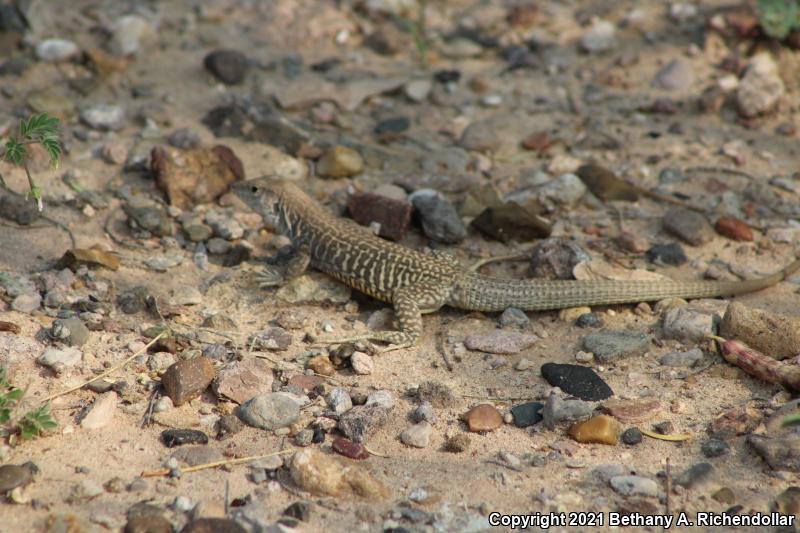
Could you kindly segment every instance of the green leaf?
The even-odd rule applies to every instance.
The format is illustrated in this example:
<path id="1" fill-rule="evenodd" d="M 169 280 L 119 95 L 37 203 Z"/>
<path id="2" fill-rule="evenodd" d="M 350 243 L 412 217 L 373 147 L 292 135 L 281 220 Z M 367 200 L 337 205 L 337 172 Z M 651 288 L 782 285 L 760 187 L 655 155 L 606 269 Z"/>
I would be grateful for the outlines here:
<path id="1" fill-rule="evenodd" d="M 783 39 L 797 26 L 798 16 L 798 4 L 796 0 L 758 0 L 757 5 L 759 21 L 766 34 L 771 37 L 778 39 Z"/>
<path id="2" fill-rule="evenodd" d="M 15 401 L 21 400 L 24 395 L 24 391 L 21 389 L 17 388 L 13 388 L 6 394 L 6 398 Z"/>
<path id="3" fill-rule="evenodd" d="M 6 141 L 4 158 L 11 163 L 17 165 L 21 165 L 24 160 L 26 153 L 25 147 L 15 138 L 10 138 Z"/>

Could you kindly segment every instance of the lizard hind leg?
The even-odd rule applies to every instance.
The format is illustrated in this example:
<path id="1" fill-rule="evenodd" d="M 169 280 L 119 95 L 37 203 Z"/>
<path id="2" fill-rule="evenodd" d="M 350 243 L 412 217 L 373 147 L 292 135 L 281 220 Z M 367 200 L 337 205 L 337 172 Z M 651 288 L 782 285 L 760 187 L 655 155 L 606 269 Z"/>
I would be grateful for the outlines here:
<path id="1" fill-rule="evenodd" d="M 256 273 L 255 276 L 260 288 L 267 288 L 281 285 L 286 282 L 303 274 L 310 264 L 310 250 L 306 247 L 295 247 L 290 250 L 288 256 L 280 257 L 279 264 L 265 266 L 262 270 Z"/>

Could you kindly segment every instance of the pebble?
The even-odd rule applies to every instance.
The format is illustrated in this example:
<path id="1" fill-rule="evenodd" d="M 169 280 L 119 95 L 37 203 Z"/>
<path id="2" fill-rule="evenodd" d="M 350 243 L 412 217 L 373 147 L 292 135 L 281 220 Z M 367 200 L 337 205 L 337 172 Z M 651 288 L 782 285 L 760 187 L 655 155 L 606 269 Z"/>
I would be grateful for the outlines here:
<path id="1" fill-rule="evenodd" d="M 467 150 L 478 152 L 490 152 L 497 151 L 503 145 L 503 139 L 498 130 L 499 124 L 497 120 L 491 119 L 476 121 L 469 125 L 463 132 L 459 142 L 460 146 Z"/>
<path id="2" fill-rule="evenodd" d="M 388 390 L 378 390 L 370 393 L 367 397 L 364 405 L 368 406 L 373 405 L 379 406 L 385 409 L 390 410 L 395 406 L 395 399 L 393 393 Z"/>
<path id="3" fill-rule="evenodd" d="M 303 501 L 299 501 L 291 504 L 284 510 L 282 514 L 303 522 L 308 522 L 311 517 L 311 512 L 312 510 L 311 503 Z"/>
<path id="4" fill-rule="evenodd" d="M 38 59 L 49 62 L 59 62 L 71 59 L 79 54 L 80 50 L 77 44 L 72 41 L 58 38 L 50 38 L 42 41 L 36 45 L 35 52 Z"/>
<path id="5" fill-rule="evenodd" d="M 356 443 L 348 439 L 340 437 L 335 437 L 331 443 L 333 451 L 339 454 L 355 460 L 363 460 L 368 459 L 370 454 L 361 443 Z"/>
<path id="6" fill-rule="evenodd" d="M 800 354 L 800 319 L 789 315 L 781 314 L 766 310 L 753 308 L 738 302 L 731 302 L 727 307 L 719 327 L 720 337 L 739 340 L 752 348 L 779 360 L 794 357 Z"/>
<path id="7" fill-rule="evenodd" d="M 124 313 L 129 314 L 135 314 L 143 311 L 146 307 L 146 301 L 151 296 L 147 288 L 143 286 L 136 286 L 120 294 L 117 300 L 117 304 Z"/>
<path id="8" fill-rule="evenodd" d="M 551 385 L 559 388 L 566 393 L 586 401 L 600 401 L 611 397 L 614 393 L 601 377 L 591 368 L 580 365 L 553 363 L 549 362 L 541 366 L 542 377 Z"/>
<path id="9" fill-rule="evenodd" d="M 704 456 L 708 458 L 720 457 L 730 452 L 730 445 L 722 439 L 710 438 L 701 444 L 701 450 Z"/>
<path id="10" fill-rule="evenodd" d="M 691 367 L 703 359 L 703 352 L 698 347 L 691 350 L 682 352 L 671 352 L 664 355 L 658 360 L 662 365 L 676 367 Z"/>
<path id="11" fill-rule="evenodd" d="M 332 389 L 326 398 L 327 404 L 336 415 L 340 415 L 351 409 L 353 405 L 350 395 L 346 389 L 339 387 L 337 387 Z"/>
<path id="12" fill-rule="evenodd" d="M 622 426 L 617 420 L 610 416 L 604 415 L 598 415 L 584 421 L 577 423 L 570 427 L 569 431 L 569 435 L 577 441 L 584 443 L 596 443 L 614 445 L 618 443 L 619 436 L 622 431 Z"/>
<path id="13" fill-rule="evenodd" d="M 374 369 L 374 365 L 373 358 L 364 352 L 356 351 L 350 356 L 350 363 L 353 370 L 357 375 L 369 375 L 373 373 Z"/>
<path id="14" fill-rule="evenodd" d="M 31 293 L 26 293 L 16 296 L 11 303 L 11 309 L 23 313 L 30 314 L 41 306 L 42 298 L 38 292 Z"/>
<path id="15" fill-rule="evenodd" d="M 624 423 L 640 423 L 651 419 L 661 413 L 662 409 L 661 401 L 657 398 L 643 398 L 634 400 L 618 399 L 610 399 L 603 404 L 603 411 Z"/>
<path id="16" fill-rule="evenodd" d="M 463 241 L 467 234 L 466 228 L 452 203 L 440 193 L 431 189 L 421 189 L 414 192 L 409 198 L 419 214 L 421 219 L 423 231 L 427 237 L 434 241 L 449 244 L 455 244 Z"/>
<path id="17" fill-rule="evenodd" d="M 535 188 L 534 191 L 539 201 L 544 203 L 549 202 L 564 206 L 572 206 L 582 199 L 588 190 L 584 183 L 575 173 L 563 173 L 554 179 L 542 185 Z"/>
<path id="18" fill-rule="evenodd" d="M 513 417 L 513 422 L 516 427 L 523 428 L 531 426 L 539 422 L 544 418 L 541 412 L 544 407 L 544 404 L 539 402 L 530 402 L 513 406 L 510 410 L 511 414 Z"/>
<path id="19" fill-rule="evenodd" d="M 249 69 L 249 63 L 247 58 L 241 51 L 226 49 L 219 49 L 211 52 L 205 56 L 203 63 L 206 69 L 219 80 L 226 84 L 231 85 L 240 84 L 245 78 Z"/>
<path id="20" fill-rule="evenodd" d="M 502 327 L 524 327 L 530 324 L 530 320 L 526 313 L 522 310 L 514 307 L 509 307 L 503 311 L 499 318 L 499 322 Z"/>
<path id="21" fill-rule="evenodd" d="M 168 429 L 161 432 L 161 439 L 165 446 L 169 448 L 190 444 L 200 444 L 204 445 L 208 443 L 208 436 L 203 432 L 199 430 L 189 429 Z"/>
<path id="22" fill-rule="evenodd" d="M 696 246 L 700 246 L 712 240 L 714 236 L 714 232 L 705 216 L 701 214 L 683 207 L 672 207 L 663 217 L 662 222 L 665 230 L 670 233 L 680 238 L 689 244 Z"/>
<path id="23" fill-rule="evenodd" d="M 205 218 L 205 223 L 209 225 L 214 232 L 215 236 L 219 237 L 226 240 L 236 240 L 244 237 L 244 230 L 239 222 L 229 214 L 225 214 L 214 211 L 207 211 Z"/>
<path id="24" fill-rule="evenodd" d="M 319 159 L 316 166 L 316 172 L 319 177 L 328 178 L 334 178 L 351 177 L 360 174 L 364 169 L 364 161 L 360 153 L 349 147 L 338 145 L 326 151 Z"/>
<path id="25" fill-rule="evenodd" d="M 800 442 L 795 434 L 773 437 L 769 437 L 756 434 L 749 434 L 746 439 L 747 444 L 760 456 L 764 459 L 771 469 L 778 471 L 800 472 Z"/>
<path id="26" fill-rule="evenodd" d="M 720 217 L 714 225 L 715 231 L 721 235 L 730 239 L 742 242 L 752 242 L 754 239 L 754 235 L 752 229 L 744 222 L 736 218 L 730 217 Z"/>
<path id="27" fill-rule="evenodd" d="M 465 346 L 470 350 L 487 352 L 495 354 L 512 355 L 528 348 L 540 340 L 538 336 L 515 331 L 503 330 L 495 330 L 488 333 L 481 333 L 469 335 L 464 342 Z"/>
<path id="28" fill-rule="evenodd" d="M 753 57 L 750 64 L 740 82 L 736 94 L 736 98 L 739 114 L 746 118 L 753 118 L 760 115 L 768 114 L 774 111 L 779 101 L 785 92 L 785 86 L 778 72 L 778 66 L 768 53 L 762 53 Z"/>
<path id="29" fill-rule="evenodd" d="M 661 244 L 652 246 L 647 252 L 647 257 L 649 261 L 657 265 L 678 266 L 685 264 L 688 260 L 680 244 L 676 243 L 671 243 L 667 244 Z"/>
<path id="30" fill-rule="evenodd" d="M 209 226 L 205 224 L 197 217 L 193 217 L 182 221 L 182 228 L 191 242 L 202 242 L 211 238 L 213 234 L 213 229 Z M 222 239 L 221 240 L 227 244 L 226 252 L 230 245 Z"/>
<path id="31" fill-rule="evenodd" d="M 137 54 L 141 46 L 141 42 L 144 38 L 153 33 L 153 29 L 148 21 L 143 17 L 136 15 L 126 15 L 117 19 L 112 23 L 111 28 L 112 33 L 108 48 L 116 55 L 125 56 Z"/>
<path id="32" fill-rule="evenodd" d="M 548 238 L 537 243 L 530 252 L 530 264 L 528 272 L 530 276 L 551 279 L 574 279 L 573 270 L 579 263 L 591 260 L 591 256 L 577 243 L 565 238 Z M 564 320 L 571 321 L 579 315 L 591 309 L 587 307 L 578 307 L 579 311 L 563 310 L 559 312 L 559 317 L 565 316 Z M 570 317 L 570 313 L 576 314 L 574 318 Z"/>
<path id="33" fill-rule="evenodd" d="M 788 487 L 774 498 L 774 509 L 783 515 L 796 516 L 800 508 L 800 488 L 797 485 Z M 714 498 L 718 501 L 724 501 L 727 503 L 733 503 L 735 500 L 735 495 L 728 489 L 732 493 L 724 498 Z"/>
<path id="34" fill-rule="evenodd" d="M 650 340 L 647 334 L 636 331 L 619 331 L 603 330 L 598 332 L 586 335 L 583 340 L 583 347 L 594 354 L 597 360 L 603 363 L 607 363 L 619 359 L 626 357 L 638 356 L 644 354 L 648 349 Z"/>
<path id="35" fill-rule="evenodd" d="M 612 477 L 609 481 L 610 486 L 618 493 L 626 497 L 631 496 L 656 497 L 658 494 L 658 484 L 653 480 L 646 477 L 635 475 L 622 475 Z"/>
<path id="36" fill-rule="evenodd" d="M 117 408 L 118 400 L 117 393 L 110 391 L 99 395 L 82 415 L 80 423 L 81 427 L 85 429 L 98 429 L 107 426 L 111 421 Z"/>
<path id="37" fill-rule="evenodd" d="M 235 361 L 220 369 L 212 383 L 212 389 L 216 395 L 226 397 L 239 404 L 243 403 L 257 395 L 263 391 L 272 389 L 274 378 L 270 362 L 257 357 L 251 357 L 239 361 Z"/>
<path id="38" fill-rule="evenodd" d="M 4 494 L 18 487 L 24 486 L 30 483 L 33 477 L 31 469 L 24 465 L 16 465 L 6 464 L 0 466 L 0 494 Z"/>
<path id="39" fill-rule="evenodd" d="M 192 285 L 183 285 L 175 288 L 171 290 L 167 302 L 169 305 L 180 306 L 188 306 L 201 304 L 203 300 L 203 296 L 199 289 Z"/>
<path id="40" fill-rule="evenodd" d="M 223 415 L 217 422 L 217 439 L 222 440 L 226 439 L 238 433 L 245 427 L 238 417 L 232 414 L 227 415 Z"/>
<path id="41" fill-rule="evenodd" d="M 118 105 L 98 104 L 84 108 L 80 112 L 80 117 L 82 121 L 92 128 L 98 130 L 106 130 L 117 131 L 124 127 L 126 120 L 126 113 L 124 108 Z"/>
<path id="42" fill-rule="evenodd" d="M 224 255 L 228 253 L 231 249 L 232 245 L 226 240 L 221 238 L 213 237 L 206 241 L 206 246 L 210 254 L 215 255 Z M 209 237 L 212 230 L 209 227 Z"/>
<path id="43" fill-rule="evenodd" d="M 175 406 L 179 406 L 200 395 L 208 386 L 215 377 L 215 370 L 211 361 L 203 356 L 191 359 L 178 361 L 167 369 L 162 376 L 161 381 L 166 393 L 172 400 Z"/>
<path id="44" fill-rule="evenodd" d="M 695 464 L 685 470 L 674 477 L 674 484 L 690 489 L 695 488 L 709 477 L 713 472 L 714 468 L 709 462 L 705 462 Z"/>
<path id="45" fill-rule="evenodd" d="M 347 437 L 351 440 L 358 443 L 363 442 L 373 433 L 387 422 L 389 418 L 389 409 L 378 405 L 359 405 L 354 407 L 339 417 L 337 428 Z"/>
<path id="46" fill-rule="evenodd" d="M 332 376 L 337 372 L 333 364 L 330 360 L 328 356 L 322 355 L 311 357 L 305 366 L 316 374 L 323 376 Z"/>
<path id="47" fill-rule="evenodd" d="M 239 406 L 236 410 L 236 414 L 245 424 L 262 429 L 273 430 L 289 426 L 299 419 L 301 403 L 296 395 L 280 392 L 257 395 Z"/>
<path id="48" fill-rule="evenodd" d="M 248 530 L 232 519 L 217 517 L 206 517 L 195 519 L 189 522 L 181 529 L 180 533 L 247 533 Z M 279 527 L 274 531 L 282 531 Z"/>
<path id="49" fill-rule="evenodd" d="M 470 432 L 485 432 L 492 431 L 500 427 L 503 423 L 503 418 L 500 412 L 493 406 L 489 404 L 481 404 L 472 408 L 461 417 L 465 421 Z"/>
<path id="50" fill-rule="evenodd" d="M 410 126 L 410 120 L 404 116 L 398 116 L 382 120 L 375 125 L 374 132 L 378 136 L 389 134 L 395 134 L 405 132 Z"/>
<path id="51" fill-rule="evenodd" d="M 594 22 L 590 28 L 581 35 L 580 40 L 580 47 L 585 51 L 593 54 L 608 51 L 614 48 L 617 44 L 615 32 L 615 27 L 611 22 L 599 19 Z"/>
<path id="52" fill-rule="evenodd" d="M 377 234 L 385 238 L 396 241 L 402 239 L 410 226 L 413 206 L 408 200 L 397 200 L 373 193 L 355 193 L 348 198 L 347 209 L 351 217 L 361 225 L 368 226 Z"/>
<path id="53" fill-rule="evenodd" d="M 653 81 L 653 86 L 663 89 L 673 91 L 681 91 L 690 88 L 694 80 L 694 75 L 691 65 L 685 60 L 679 58 L 671 61 L 657 72 Z"/>
<path id="54" fill-rule="evenodd" d="M 165 209 L 161 206 L 154 204 L 148 200 L 133 199 L 127 203 L 122 205 L 123 209 L 133 226 L 152 233 L 157 236 L 165 237 L 173 234 L 174 230 L 172 221 Z"/>
<path id="55" fill-rule="evenodd" d="M 248 339 L 248 344 L 253 346 L 255 349 L 275 351 L 284 351 L 288 349 L 291 344 L 293 339 L 292 334 L 285 330 L 284 328 L 275 326 L 264 330 L 259 331 L 251 335 Z"/>
<path id="56" fill-rule="evenodd" d="M 83 355 L 81 350 L 75 347 L 68 347 L 61 349 L 52 347 L 48 347 L 37 359 L 37 363 L 50 368 L 57 373 L 61 372 L 67 367 L 71 367 L 79 363 L 82 359 Z"/>
<path id="57" fill-rule="evenodd" d="M 419 103 L 424 101 L 428 98 L 433 86 L 431 80 L 426 78 L 427 79 L 421 79 L 413 80 L 405 84 L 403 88 L 404 93 L 411 101 Z"/>
<path id="58" fill-rule="evenodd" d="M 714 315 L 700 312 L 690 309 L 684 306 L 671 309 L 664 314 L 662 327 L 664 337 L 670 339 L 675 339 L 684 342 L 693 342 L 700 341 L 714 333 Z"/>
<path id="59" fill-rule="evenodd" d="M 514 366 L 514 369 L 518 371 L 526 371 L 530 369 L 534 366 L 533 362 L 525 358 L 521 358 Z"/>
<path id="60" fill-rule="evenodd" d="M 292 479 L 300 489 L 319 496 L 331 496 L 336 497 L 352 494 L 371 500 L 381 500 L 389 496 L 389 490 L 358 463 L 343 464 L 335 458 L 313 449 L 307 448 L 299 451 L 293 456 L 289 470 Z"/>
<path id="61" fill-rule="evenodd" d="M 314 434 L 314 430 L 306 428 L 299 431 L 295 436 L 295 441 L 296 445 L 303 447 L 310 446 L 313 442 Z"/>
<path id="62" fill-rule="evenodd" d="M 416 423 L 426 421 L 432 424 L 436 424 L 436 415 L 433 407 L 431 403 L 427 401 L 422 401 L 412 412 L 410 416 L 411 420 Z"/>
<path id="63" fill-rule="evenodd" d="M 543 416 L 543 421 L 546 427 L 553 430 L 559 423 L 566 422 L 574 422 L 590 417 L 594 410 L 593 404 L 580 400 L 565 400 L 554 394 L 550 394 L 547 399 L 544 407 L 541 412 Z"/>
<path id="64" fill-rule="evenodd" d="M 422 421 L 407 428 L 400 435 L 400 440 L 406 445 L 418 448 L 426 448 L 429 444 L 432 431 L 432 427 L 430 423 L 426 421 Z"/>
<path id="65" fill-rule="evenodd" d="M 627 429 L 622 433 L 621 438 L 622 442 L 627 445 L 635 445 L 640 443 L 643 439 L 643 435 L 639 429 L 634 427 L 632 427 Z"/>

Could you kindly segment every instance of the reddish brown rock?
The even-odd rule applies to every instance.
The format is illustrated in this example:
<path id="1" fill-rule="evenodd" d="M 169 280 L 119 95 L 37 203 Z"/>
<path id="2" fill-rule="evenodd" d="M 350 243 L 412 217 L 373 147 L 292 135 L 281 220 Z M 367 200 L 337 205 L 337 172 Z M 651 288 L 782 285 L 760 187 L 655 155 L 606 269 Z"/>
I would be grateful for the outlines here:
<path id="1" fill-rule="evenodd" d="M 369 454 L 365 449 L 363 444 L 357 443 L 342 437 L 337 437 L 332 442 L 332 449 L 338 454 L 357 460 L 364 460 L 368 458 Z"/>
<path id="2" fill-rule="evenodd" d="M 734 240 L 751 242 L 755 239 L 753 233 L 750 227 L 744 222 L 732 217 L 724 217 L 717 220 L 714 227 L 719 234 Z"/>
<path id="3" fill-rule="evenodd" d="M 292 385 L 308 391 L 312 390 L 321 384 L 325 383 L 325 379 L 319 376 L 311 375 L 298 374 L 291 377 L 287 385 Z"/>
<path id="4" fill-rule="evenodd" d="M 378 225 L 378 235 L 391 240 L 400 240 L 406 233 L 410 224 L 413 209 L 413 205 L 406 200 L 393 199 L 374 193 L 356 193 L 350 196 L 347 207 L 352 218 L 357 222 L 365 226 Z"/>
<path id="5" fill-rule="evenodd" d="M 639 423 L 652 419 L 661 412 L 662 406 L 659 399 L 647 399 L 632 400 L 612 399 L 604 403 L 603 410 L 610 415 L 624 423 L 632 424 Z"/>
<path id="6" fill-rule="evenodd" d="M 210 359 L 203 357 L 197 357 L 192 359 L 179 361 L 170 366 L 162 376 L 162 383 L 168 396 L 172 399 L 175 406 L 179 406 L 200 395 L 208 386 L 215 377 L 215 371 Z"/>
<path id="7" fill-rule="evenodd" d="M 493 406 L 489 404 L 481 404 L 474 407 L 462 416 L 467 425 L 470 432 L 479 432 L 492 431 L 503 425 L 503 418 L 499 411 Z"/>

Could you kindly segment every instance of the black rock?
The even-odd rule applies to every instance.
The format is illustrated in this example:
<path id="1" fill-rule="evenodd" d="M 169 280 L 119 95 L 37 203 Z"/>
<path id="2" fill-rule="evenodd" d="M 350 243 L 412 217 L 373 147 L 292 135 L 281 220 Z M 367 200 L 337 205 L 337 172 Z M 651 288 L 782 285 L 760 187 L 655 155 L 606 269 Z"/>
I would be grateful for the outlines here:
<path id="1" fill-rule="evenodd" d="M 181 529 L 181 533 L 247 533 L 247 530 L 236 522 L 236 521 L 224 518 L 199 518 L 188 523 Z"/>
<path id="2" fill-rule="evenodd" d="M 602 321 L 596 313 L 591 312 L 589 313 L 585 313 L 579 316 L 576 320 L 576 325 L 581 328 L 598 327 L 602 325 Z"/>
<path id="3" fill-rule="evenodd" d="M 662 245 L 655 245 L 647 251 L 647 257 L 649 261 L 658 265 L 680 266 L 688 261 L 688 259 L 679 243 L 673 243 Z"/>
<path id="4" fill-rule="evenodd" d="M 675 476 L 674 481 L 676 484 L 684 487 L 690 489 L 708 477 L 713 472 L 713 467 L 709 462 L 704 462 L 693 465 L 676 476 Z"/>
<path id="5" fill-rule="evenodd" d="M 440 70 L 435 73 L 434 76 L 437 81 L 444 84 L 445 83 L 458 82 L 461 77 L 461 71 L 452 69 L 454 70 Z"/>
<path id="6" fill-rule="evenodd" d="M 705 441 L 701 446 L 701 450 L 704 455 L 709 458 L 718 457 L 728 453 L 730 451 L 730 447 L 728 443 L 720 439 L 711 438 Z"/>
<path id="7" fill-rule="evenodd" d="M 123 312 L 127 314 L 134 314 L 144 310 L 147 304 L 147 299 L 150 295 L 148 289 L 143 286 L 137 286 L 119 295 L 117 302 L 118 305 Z"/>
<path id="8" fill-rule="evenodd" d="M 188 444 L 208 444 L 208 437 L 203 431 L 188 429 L 167 429 L 162 432 L 161 435 L 162 442 L 168 447 L 173 447 Z"/>
<path id="9" fill-rule="evenodd" d="M 410 126 L 410 121 L 407 117 L 399 116 L 380 121 L 375 127 L 374 131 L 377 135 L 381 135 L 391 133 L 400 133 L 406 131 Z"/>
<path id="10" fill-rule="evenodd" d="M 237 266 L 251 257 L 251 249 L 240 244 L 237 244 L 230 248 L 224 257 L 222 262 L 224 267 L 230 267 Z"/>
<path id="11" fill-rule="evenodd" d="M 632 427 L 627 429 L 622 433 L 621 438 L 622 442 L 629 445 L 635 445 L 640 443 L 643 439 L 643 435 L 639 429 L 634 427 Z"/>
<path id="12" fill-rule="evenodd" d="M 410 198 L 420 217 L 423 229 L 427 237 L 438 242 L 453 244 L 463 241 L 467 234 L 466 228 L 452 203 L 439 193 L 431 189 L 422 189 L 412 194 Z"/>
<path id="13" fill-rule="evenodd" d="M 607 399 L 614 394 L 611 388 L 590 368 L 584 366 L 569 364 L 547 363 L 541 366 L 542 377 L 551 385 L 558 387 L 569 394 L 586 401 L 598 401 Z"/>
<path id="14" fill-rule="evenodd" d="M 514 426 L 522 428 L 531 426 L 542 420 L 542 416 L 541 411 L 545 404 L 538 402 L 530 402 L 514 406 L 510 410 L 514 420 Z"/>
<path id="15" fill-rule="evenodd" d="M 321 426 L 315 426 L 313 429 L 312 443 L 319 444 L 325 442 L 325 436 L 326 434 L 324 428 Z"/>
<path id="16" fill-rule="evenodd" d="M 239 51 L 226 49 L 221 49 L 209 53 L 204 59 L 204 67 L 218 79 L 224 83 L 231 85 L 239 84 L 244 80 L 249 68 L 249 63 L 247 57 Z"/>
<path id="17" fill-rule="evenodd" d="M 39 218 L 40 214 L 36 206 L 35 202 L 20 195 L 6 194 L 0 198 L 0 216 L 24 226 L 30 224 Z"/>
<path id="18" fill-rule="evenodd" d="M 283 515 L 291 517 L 296 519 L 300 521 L 307 522 L 310 517 L 311 511 L 311 505 L 307 502 L 302 501 L 298 501 L 291 504 L 283 511 Z"/>

